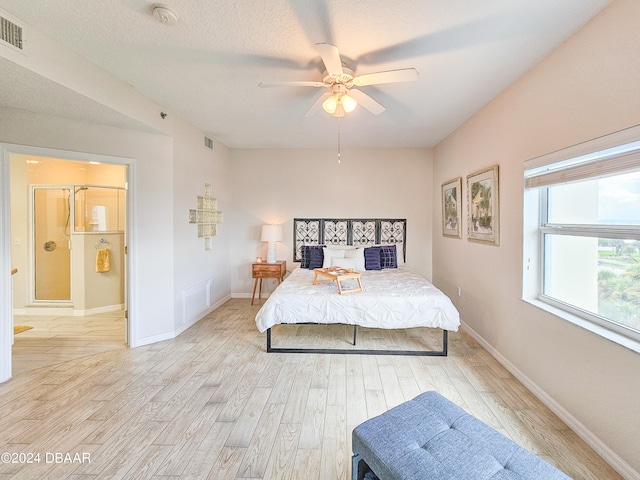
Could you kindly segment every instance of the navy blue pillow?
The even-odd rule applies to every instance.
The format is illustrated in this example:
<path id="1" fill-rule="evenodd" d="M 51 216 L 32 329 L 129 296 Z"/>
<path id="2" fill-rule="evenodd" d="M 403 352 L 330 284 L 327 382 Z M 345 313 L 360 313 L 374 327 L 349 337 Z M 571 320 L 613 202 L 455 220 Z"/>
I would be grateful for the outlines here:
<path id="1" fill-rule="evenodd" d="M 309 249 L 310 247 L 304 244 L 301 248 L 301 261 L 300 268 L 303 268 L 308 269 L 310 260 Z"/>
<path id="2" fill-rule="evenodd" d="M 380 251 L 381 259 L 381 265 L 382 269 L 393 268 L 398 268 L 397 262 L 396 245 L 386 245 L 380 247 L 381 253 Z"/>
<path id="3" fill-rule="evenodd" d="M 382 270 L 381 261 L 381 247 L 375 246 L 373 247 L 368 247 L 364 249 L 365 263 L 365 270 Z"/>
<path id="4" fill-rule="evenodd" d="M 319 250 L 322 252 L 323 245 L 303 245 L 300 249 L 300 253 L 302 257 L 300 261 L 300 268 L 310 268 L 311 262 L 311 250 Z M 324 260 L 324 254 L 323 257 Z M 316 268 L 318 267 L 313 267 Z"/>
<path id="5" fill-rule="evenodd" d="M 318 246 L 319 247 L 309 247 L 309 253 L 310 259 L 308 269 L 322 268 L 324 260 L 324 255 L 322 247 Z"/>

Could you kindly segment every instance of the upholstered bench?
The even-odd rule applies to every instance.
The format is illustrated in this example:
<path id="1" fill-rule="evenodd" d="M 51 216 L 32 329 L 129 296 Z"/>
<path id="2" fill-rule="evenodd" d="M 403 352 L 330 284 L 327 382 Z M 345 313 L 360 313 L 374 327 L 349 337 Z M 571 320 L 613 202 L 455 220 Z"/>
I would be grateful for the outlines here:
<path id="1" fill-rule="evenodd" d="M 569 480 L 567 476 L 548 463 L 526 450 L 434 391 L 429 391 L 357 426 L 352 433 L 353 463 L 352 480 L 368 479 L 377 477 L 382 480 L 406 480 L 435 479 L 458 480 L 492 479 Z"/>

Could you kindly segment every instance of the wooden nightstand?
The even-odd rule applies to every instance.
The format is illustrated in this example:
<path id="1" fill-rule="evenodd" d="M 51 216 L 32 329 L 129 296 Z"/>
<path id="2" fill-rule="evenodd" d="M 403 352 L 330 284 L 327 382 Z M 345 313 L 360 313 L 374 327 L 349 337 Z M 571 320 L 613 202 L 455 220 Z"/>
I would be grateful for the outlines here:
<path id="1" fill-rule="evenodd" d="M 256 289 L 259 280 L 260 287 L 259 288 L 259 299 L 261 299 L 262 279 L 265 278 L 272 278 L 277 279 L 279 285 L 283 281 L 286 271 L 286 261 L 278 261 L 275 263 L 252 263 L 252 278 L 254 278 L 254 284 L 251 303 L 253 306 L 254 302 Z"/>

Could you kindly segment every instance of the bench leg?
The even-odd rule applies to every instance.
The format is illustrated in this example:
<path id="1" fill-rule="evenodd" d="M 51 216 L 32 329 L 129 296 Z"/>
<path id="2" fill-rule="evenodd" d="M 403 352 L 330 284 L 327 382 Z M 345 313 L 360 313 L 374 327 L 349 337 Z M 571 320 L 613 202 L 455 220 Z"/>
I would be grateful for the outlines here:
<path id="1" fill-rule="evenodd" d="M 354 454 L 352 457 L 352 480 L 358 480 L 358 464 L 361 458 L 362 457 L 358 454 Z"/>
<path id="2" fill-rule="evenodd" d="M 354 454 L 352 457 L 352 480 L 365 480 L 365 478 L 372 478 L 376 480 L 380 480 L 362 458 L 360 454 Z"/>

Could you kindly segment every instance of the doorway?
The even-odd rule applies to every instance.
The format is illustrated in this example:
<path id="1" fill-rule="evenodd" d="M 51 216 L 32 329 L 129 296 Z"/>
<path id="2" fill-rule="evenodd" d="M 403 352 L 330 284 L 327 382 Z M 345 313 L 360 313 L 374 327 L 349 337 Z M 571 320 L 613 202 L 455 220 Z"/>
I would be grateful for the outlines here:
<path id="1" fill-rule="evenodd" d="M 129 327 L 127 318 L 127 271 L 126 250 L 128 205 L 127 192 L 129 163 L 122 159 L 98 158 L 88 153 L 84 159 L 73 153 L 69 159 L 55 151 L 56 157 L 35 148 L 32 154 L 26 146 L 18 153 L 9 152 L 11 264 L 19 271 L 13 277 L 13 319 L 32 328 L 15 335 L 12 352 L 13 370 L 18 373 L 107 350 L 123 348 L 127 345 Z M 98 269 L 98 255 L 102 260 Z"/>
<path id="2" fill-rule="evenodd" d="M 25 309 L 37 314 L 36 309 L 48 306 L 57 307 L 67 306 L 78 316 L 122 309 L 124 302 L 124 250 L 126 190 L 117 183 L 125 184 L 123 180 L 110 182 L 115 185 L 34 185 L 29 182 L 29 221 L 27 227 L 32 232 L 29 237 L 31 261 L 26 270 L 31 287 L 26 300 Z M 21 243 L 21 221 L 12 222 L 12 232 L 17 244 Z M 124 178 L 126 166 L 108 166 L 119 177 Z M 22 304 L 23 300 L 16 294 L 14 304 Z M 73 169 L 86 169 L 80 164 L 74 162 Z M 101 257 L 101 266 L 97 266 L 97 256 Z M 28 182 L 34 175 L 27 175 Z"/>

